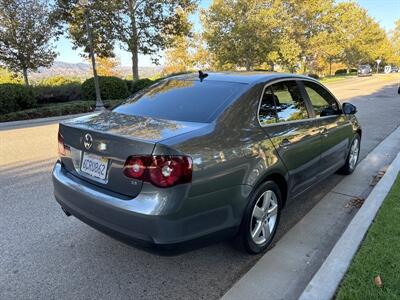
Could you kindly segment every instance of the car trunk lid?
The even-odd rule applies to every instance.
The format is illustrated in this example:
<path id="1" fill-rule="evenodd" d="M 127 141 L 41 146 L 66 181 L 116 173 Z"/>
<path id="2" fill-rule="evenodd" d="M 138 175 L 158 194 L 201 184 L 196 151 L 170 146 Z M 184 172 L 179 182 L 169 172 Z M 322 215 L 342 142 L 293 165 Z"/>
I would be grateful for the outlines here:
<path id="1" fill-rule="evenodd" d="M 127 196 L 134 197 L 141 191 L 142 185 L 141 181 L 126 177 L 123 173 L 123 167 L 127 158 L 132 155 L 152 155 L 155 144 L 161 141 L 202 127 L 206 123 L 198 123 L 164 120 L 146 117 L 126 115 L 107 111 L 74 119 L 60 123 L 59 131 L 63 138 L 65 145 L 71 149 L 61 159 L 65 167 L 69 172 L 83 180 L 107 189 Z M 98 162 L 105 162 L 104 179 L 88 173 L 87 164 Z"/>

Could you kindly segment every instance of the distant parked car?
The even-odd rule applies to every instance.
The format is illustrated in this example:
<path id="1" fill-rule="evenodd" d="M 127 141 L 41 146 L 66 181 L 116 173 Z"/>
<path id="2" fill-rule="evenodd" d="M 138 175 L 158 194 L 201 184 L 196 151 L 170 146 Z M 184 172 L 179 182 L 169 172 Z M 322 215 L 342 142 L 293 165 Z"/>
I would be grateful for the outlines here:
<path id="1" fill-rule="evenodd" d="M 372 70 L 371 66 L 367 64 L 368 65 L 360 65 L 357 70 L 357 75 L 360 76 L 372 76 Z"/>
<path id="2" fill-rule="evenodd" d="M 174 248 L 182 243 L 207 237 L 235 236 L 241 248 L 252 254 L 261 252 L 271 245 L 285 203 L 295 198 L 339 170 L 344 174 L 350 174 L 355 170 L 359 157 L 361 129 L 355 115 L 356 107 L 349 103 L 341 104 L 321 83 L 309 77 L 289 74 L 267 73 L 205 73 L 192 74 L 173 77 L 163 80 L 136 94 L 111 111 L 97 113 L 60 123 L 58 136 L 59 158 L 53 170 L 54 195 L 66 214 L 71 215 L 114 237 L 137 244 Z"/>
<path id="3" fill-rule="evenodd" d="M 391 69 L 391 73 L 398 73 L 399 71 L 399 67 L 395 66 L 392 66 Z"/>

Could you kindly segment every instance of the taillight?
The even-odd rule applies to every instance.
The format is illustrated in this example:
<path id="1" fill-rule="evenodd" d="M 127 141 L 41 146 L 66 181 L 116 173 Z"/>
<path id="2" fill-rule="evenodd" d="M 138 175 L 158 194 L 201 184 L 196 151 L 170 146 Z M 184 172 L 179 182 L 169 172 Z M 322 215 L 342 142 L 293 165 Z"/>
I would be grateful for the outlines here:
<path id="1" fill-rule="evenodd" d="M 58 154 L 61 156 L 66 156 L 67 152 L 69 149 L 69 147 L 64 144 L 64 140 L 63 136 L 59 133 L 58 134 Z"/>
<path id="2" fill-rule="evenodd" d="M 185 183 L 190 183 L 192 178 L 192 161 L 190 157 L 182 156 L 130 156 L 126 161 L 123 171 L 124 175 L 128 177 L 152 183 L 154 185 L 160 187 L 168 187 Z"/>

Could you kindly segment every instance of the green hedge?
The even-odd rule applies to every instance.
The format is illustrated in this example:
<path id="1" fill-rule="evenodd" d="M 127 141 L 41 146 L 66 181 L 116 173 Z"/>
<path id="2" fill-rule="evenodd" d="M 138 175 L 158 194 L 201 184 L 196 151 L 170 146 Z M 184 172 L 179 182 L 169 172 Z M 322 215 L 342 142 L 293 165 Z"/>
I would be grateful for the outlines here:
<path id="1" fill-rule="evenodd" d="M 117 77 L 111 77 L 99 76 L 100 91 L 102 99 L 122 99 L 128 97 L 130 93 L 129 93 L 127 85 L 124 80 Z M 82 84 L 82 90 L 84 98 L 88 100 L 92 100 L 96 99 L 94 80 L 95 79 L 91 78 L 87 80 Z"/>
<path id="2" fill-rule="evenodd" d="M 335 75 L 346 75 L 347 73 L 347 69 L 339 69 L 335 71 Z M 357 69 L 350 69 L 350 74 L 352 74 L 357 73 Z"/>
<path id="3" fill-rule="evenodd" d="M 16 111 L 21 110 L 32 108 L 36 106 L 37 102 L 34 91 L 32 88 L 19 84 L 5 83 L 7 84 L 0 84 L 0 114 L 5 114 Z"/>
<path id="4" fill-rule="evenodd" d="M 80 83 L 71 83 L 66 85 L 56 86 L 44 86 L 40 85 L 34 87 L 38 103 L 42 104 L 45 103 L 51 103 L 62 102 L 73 101 L 77 100 L 82 99 L 82 89 Z"/>
<path id="5" fill-rule="evenodd" d="M 63 103 L 52 104 L 42 105 L 36 108 L 32 109 L 23 110 L 6 114 L 0 114 L 0 122 L 23 120 L 48 117 L 68 115 L 71 114 L 77 114 L 91 112 L 95 109 L 95 101 L 72 101 L 71 102 Z M 122 100 L 112 100 L 108 101 L 104 101 L 105 107 L 110 108 L 120 103 Z"/>
<path id="6" fill-rule="evenodd" d="M 72 78 L 68 78 L 61 76 L 54 76 L 41 81 L 34 87 L 37 98 L 39 104 L 48 103 L 53 103 L 80 100 L 82 99 L 82 94 L 81 83 L 78 79 Z"/>
<path id="7" fill-rule="evenodd" d="M 145 79 L 140 79 L 135 81 L 129 80 L 125 80 L 126 83 L 128 87 L 129 92 L 132 94 L 138 92 L 138 91 L 147 87 L 156 82 L 152 80 L 147 78 L 143 78 Z"/>

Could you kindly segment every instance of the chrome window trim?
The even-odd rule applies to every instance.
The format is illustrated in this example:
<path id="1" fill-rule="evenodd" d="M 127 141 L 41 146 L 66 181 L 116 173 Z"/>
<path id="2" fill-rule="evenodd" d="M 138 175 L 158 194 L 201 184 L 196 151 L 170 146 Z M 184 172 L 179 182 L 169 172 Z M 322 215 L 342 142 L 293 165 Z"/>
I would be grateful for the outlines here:
<path id="1" fill-rule="evenodd" d="M 300 122 L 310 121 L 314 121 L 316 120 L 336 117 L 339 115 L 335 115 L 320 117 L 312 117 L 305 119 L 288 121 L 282 122 L 278 122 L 271 124 L 262 125 L 260 121 L 259 114 L 263 97 L 265 90 L 273 84 L 285 81 L 308 81 L 313 82 L 319 85 L 323 88 L 328 91 L 328 92 L 333 98 L 336 102 L 340 110 L 342 108 L 341 104 L 328 88 L 327 88 L 319 82 L 313 79 L 298 77 L 293 76 L 293 77 L 280 78 L 280 79 L 273 80 L 265 84 L 264 86 L 259 100 L 257 112 L 257 118 L 259 125 L 263 128 L 273 126 L 282 125 Z M 309 101 L 309 99 L 304 99 L 304 101 Z"/>

